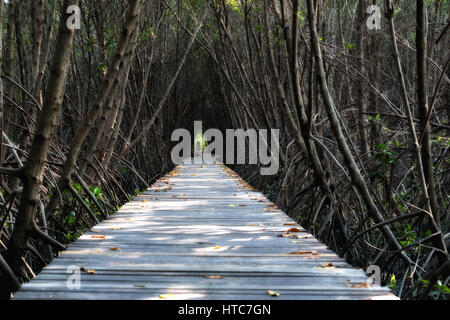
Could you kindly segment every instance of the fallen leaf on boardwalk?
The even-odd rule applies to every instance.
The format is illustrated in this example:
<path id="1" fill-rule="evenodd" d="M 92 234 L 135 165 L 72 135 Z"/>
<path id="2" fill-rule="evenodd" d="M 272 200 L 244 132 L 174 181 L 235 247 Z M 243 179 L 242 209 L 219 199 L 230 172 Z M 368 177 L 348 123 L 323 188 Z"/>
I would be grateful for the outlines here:
<path id="1" fill-rule="evenodd" d="M 302 232 L 302 230 L 298 228 L 291 228 L 285 231 L 288 233 L 295 233 Z"/>
<path id="2" fill-rule="evenodd" d="M 347 286 L 355 288 L 370 288 L 370 284 L 366 282 L 360 283 L 351 283 L 350 280 L 347 280 L 346 283 Z"/>
<path id="3" fill-rule="evenodd" d="M 267 290 L 267 294 L 273 297 L 279 297 L 280 295 L 280 294 L 276 292 L 271 290 Z"/>
<path id="4" fill-rule="evenodd" d="M 291 233 L 285 232 L 286 233 L 279 234 L 278 237 L 282 237 L 293 238 L 297 237 L 295 235 Z"/>
<path id="5" fill-rule="evenodd" d="M 236 205 L 232 204 L 230 204 L 229 207 L 236 207 Z"/>
<path id="6" fill-rule="evenodd" d="M 109 230 L 122 230 L 122 228 L 120 227 L 116 227 L 118 228 L 112 228 Z"/>
<path id="7" fill-rule="evenodd" d="M 81 270 L 79 271 L 85 272 L 89 274 L 96 274 L 96 270 L 94 269 L 86 269 L 83 267 L 79 269 Z"/>
<path id="8" fill-rule="evenodd" d="M 221 246 L 217 246 L 212 249 L 217 250 L 221 248 Z"/>
<path id="9" fill-rule="evenodd" d="M 147 287 L 146 286 L 145 284 L 135 284 L 134 287 L 143 288 Z"/>
<path id="10" fill-rule="evenodd" d="M 317 255 L 319 254 L 315 251 L 311 251 L 302 250 L 298 251 L 295 251 L 288 254 L 295 255 L 304 255 L 308 254 Z"/>
<path id="11" fill-rule="evenodd" d="M 109 250 L 114 251 L 120 251 L 120 248 L 116 247 L 112 247 L 110 248 L 109 249 Z"/>
<path id="12" fill-rule="evenodd" d="M 298 224 L 294 223 L 285 223 L 284 226 L 295 226 Z"/>
<path id="13" fill-rule="evenodd" d="M 244 204 L 240 204 L 239 206 L 242 207 L 246 207 L 248 205 Z"/>
<path id="14" fill-rule="evenodd" d="M 210 279 L 222 279 L 225 277 L 218 275 L 206 275 L 202 277 L 205 277 L 203 278 Z"/>
<path id="15" fill-rule="evenodd" d="M 323 264 L 322 267 L 323 268 L 335 268 L 335 265 L 332 263 L 325 263 L 327 264 Z"/>
<path id="16" fill-rule="evenodd" d="M 103 239 L 107 238 L 103 235 L 97 236 L 93 235 L 92 237 L 91 235 L 91 238 L 96 239 Z"/>
<path id="17" fill-rule="evenodd" d="M 291 243 L 302 243 L 302 241 L 294 240 L 292 241 L 289 242 Z"/>
<path id="18" fill-rule="evenodd" d="M 172 294 L 161 294 L 160 297 L 161 299 L 170 300 L 174 299 L 174 295 Z"/>

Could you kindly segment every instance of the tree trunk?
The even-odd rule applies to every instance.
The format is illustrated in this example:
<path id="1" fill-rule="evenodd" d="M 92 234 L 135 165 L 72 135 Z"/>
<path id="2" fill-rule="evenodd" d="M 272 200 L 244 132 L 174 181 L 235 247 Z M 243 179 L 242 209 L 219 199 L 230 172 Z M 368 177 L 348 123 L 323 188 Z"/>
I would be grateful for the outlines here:
<path id="1" fill-rule="evenodd" d="M 138 23 L 139 10 L 140 0 L 129 0 L 128 9 L 120 41 L 104 82 L 95 102 L 76 131 L 71 143 L 63 168 L 62 176 L 59 183 L 59 189 L 63 189 L 63 187 L 71 184 L 73 172 L 75 168 L 77 159 L 84 142 L 88 135 L 92 127 L 101 113 L 107 101 L 115 79 L 119 72 L 121 63 L 127 50 L 131 35 Z M 53 196 L 45 214 L 51 216 L 57 205 L 59 200 L 56 196 L 56 189 L 52 191 Z"/>
<path id="2" fill-rule="evenodd" d="M 42 52 L 43 29 L 44 25 L 44 0 L 35 0 L 33 4 L 32 10 L 33 26 L 32 30 L 33 36 L 33 52 L 32 75 L 31 84 L 33 89 L 32 90 L 33 94 L 36 99 L 39 99 L 37 90 L 37 81 L 39 76 L 40 68 L 41 70 L 40 64 Z"/>
<path id="3" fill-rule="evenodd" d="M 319 41 L 316 24 L 315 11 L 313 0 L 307 0 L 308 14 L 308 18 L 311 35 L 311 43 L 313 52 L 317 63 L 322 96 L 328 116 L 330 122 L 331 128 L 348 169 L 353 183 L 361 194 L 370 216 L 378 223 L 384 222 L 384 220 L 371 196 L 368 188 L 361 174 L 344 136 L 340 123 L 336 114 L 336 110 L 333 99 L 329 90 Z M 400 250 L 401 246 L 389 227 L 384 225 L 381 230 L 386 239 L 395 250 Z M 408 263 L 413 263 L 404 252 L 399 251 L 402 258 Z"/>
<path id="4" fill-rule="evenodd" d="M 429 107 L 428 103 L 427 82 L 427 77 L 428 73 L 427 68 L 427 17 L 426 19 L 427 12 L 425 0 L 416 0 L 417 27 L 416 34 L 417 71 L 417 88 L 420 126 L 423 138 L 422 141 L 422 159 L 425 177 L 428 187 L 428 193 L 430 197 L 431 206 L 434 218 L 438 227 L 440 227 L 440 208 L 438 204 L 434 179 L 433 174 L 433 165 L 430 130 L 428 120 Z"/>
<path id="5" fill-rule="evenodd" d="M 366 99 L 367 99 L 365 83 L 363 79 L 357 82 L 358 102 L 358 124 L 361 154 L 364 159 L 369 157 L 369 147 L 367 133 L 365 126 L 365 120 L 367 109 L 367 104 Z M 357 27 L 356 45 L 357 53 L 357 68 L 361 77 L 366 78 L 365 55 L 365 42 L 364 36 L 366 12 L 366 0 L 358 0 L 358 17 L 356 25 Z"/>
<path id="6" fill-rule="evenodd" d="M 35 236 L 44 239 L 58 247 L 59 250 L 65 248 L 39 230 L 34 219 L 34 214 L 39 201 L 41 184 L 50 143 L 53 135 L 58 125 L 61 112 L 60 109 L 63 98 L 65 80 L 68 72 L 73 41 L 74 31 L 67 28 L 66 22 L 69 17 L 68 13 L 61 16 L 59 33 L 47 93 L 45 98 L 42 112 L 40 116 L 30 152 L 26 163 L 21 173 L 21 177 L 23 184 L 23 190 L 14 230 L 8 245 L 8 261 L 15 273 L 19 271 L 22 256 L 26 250 L 28 237 Z M 78 5 L 79 0 L 65 0 L 60 12 L 65 12 L 67 7 L 71 5 Z"/>
<path id="7" fill-rule="evenodd" d="M 6 38 L 5 59 L 5 66 L 4 71 L 6 76 L 12 79 L 13 78 L 14 62 L 14 49 L 15 19 L 15 0 L 11 0 L 8 6 L 8 18 Z M 4 103 L 4 124 L 3 131 L 9 136 L 10 121 L 11 122 L 13 114 L 12 110 L 13 106 L 9 103 Z M 15 98 L 14 97 L 14 88 L 12 83 L 9 83 L 7 86 L 5 91 L 7 96 L 11 99 Z"/>

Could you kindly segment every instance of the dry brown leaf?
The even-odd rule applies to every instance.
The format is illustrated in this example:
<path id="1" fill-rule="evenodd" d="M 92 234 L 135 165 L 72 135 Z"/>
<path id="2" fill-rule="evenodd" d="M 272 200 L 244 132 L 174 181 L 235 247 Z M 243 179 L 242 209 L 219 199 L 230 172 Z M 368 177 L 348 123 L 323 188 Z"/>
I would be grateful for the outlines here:
<path id="1" fill-rule="evenodd" d="M 302 232 L 302 230 L 298 228 L 291 228 L 287 230 L 284 232 L 291 233 L 297 233 Z"/>
<path id="2" fill-rule="evenodd" d="M 225 277 L 218 275 L 206 275 L 202 277 L 205 277 L 203 278 L 210 279 L 222 279 Z"/>
<path id="3" fill-rule="evenodd" d="M 332 263 L 325 263 L 327 264 L 323 264 L 322 267 L 323 268 L 333 268 L 336 266 Z"/>
<path id="4" fill-rule="evenodd" d="M 291 252 L 288 254 L 295 255 L 306 255 L 308 254 L 317 255 L 319 254 L 315 251 L 302 250 L 298 251 Z"/>
<path id="5" fill-rule="evenodd" d="M 267 290 L 267 294 L 273 297 L 279 297 L 280 295 L 279 293 L 271 290 Z"/>
<path id="6" fill-rule="evenodd" d="M 107 238 L 103 235 L 101 235 L 97 236 L 93 235 L 92 237 L 91 235 L 91 238 L 96 239 L 104 239 Z"/>
<path id="7" fill-rule="evenodd" d="M 285 223 L 284 226 L 295 226 L 298 224 L 294 223 Z"/>
<path id="8" fill-rule="evenodd" d="M 346 283 L 347 286 L 355 288 L 370 288 L 370 284 L 366 282 L 358 283 L 351 283 L 350 280 L 347 280 Z"/>
<path id="9" fill-rule="evenodd" d="M 296 237 L 295 235 L 291 233 L 285 232 L 286 233 L 279 234 L 278 237 L 285 237 L 289 238 Z"/>
<path id="10" fill-rule="evenodd" d="M 79 271 L 85 272 L 89 274 L 96 274 L 96 270 L 94 269 L 87 269 L 83 267 L 79 269 L 81 270 Z"/>
<path id="11" fill-rule="evenodd" d="M 116 247 L 112 247 L 110 248 L 109 249 L 109 250 L 114 251 L 120 251 L 120 248 Z"/>

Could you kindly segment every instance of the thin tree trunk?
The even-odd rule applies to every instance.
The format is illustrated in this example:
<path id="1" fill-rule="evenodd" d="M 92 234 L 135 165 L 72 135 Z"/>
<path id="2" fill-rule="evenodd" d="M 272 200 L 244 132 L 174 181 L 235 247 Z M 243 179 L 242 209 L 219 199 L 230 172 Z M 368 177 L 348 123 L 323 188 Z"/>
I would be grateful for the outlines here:
<path id="1" fill-rule="evenodd" d="M 294 0 L 293 3 L 292 26 L 291 45 L 289 54 L 291 79 L 295 104 L 297 108 L 300 120 L 300 127 L 307 150 L 308 157 L 311 161 L 311 165 L 314 171 L 315 178 L 327 195 L 329 200 L 334 204 L 335 202 L 335 198 L 326 179 L 326 176 L 321 163 L 317 150 L 316 145 L 312 138 L 312 127 L 310 124 L 306 110 L 305 103 L 300 85 L 298 54 L 298 41 L 299 37 L 298 26 L 299 21 L 298 17 L 299 5 L 299 0 Z M 309 105 L 313 103 L 313 101 L 309 101 Z M 313 116 L 311 113 L 309 117 Z"/>
<path id="2" fill-rule="evenodd" d="M 166 89 L 165 93 L 148 124 L 144 127 L 136 138 L 132 142 L 125 145 L 116 160 L 113 166 L 112 170 L 114 173 L 117 169 L 123 156 L 125 155 L 127 151 L 134 147 L 153 125 L 158 115 L 164 106 L 175 83 L 186 61 L 188 55 L 195 41 L 197 36 L 201 29 L 203 25 L 203 21 L 206 15 L 206 9 L 205 13 L 201 21 L 193 35 L 183 56 L 178 66 L 177 70 L 175 74 L 172 78 L 167 88 Z"/>
<path id="3" fill-rule="evenodd" d="M 425 179 L 428 186 L 428 193 L 430 197 L 431 206 L 434 218 L 438 227 L 440 227 L 440 208 L 438 204 L 434 179 L 433 174 L 433 165 L 430 130 L 429 125 L 427 120 L 429 111 L 427 87 L 427 77 L 428 73 L 427 68 L 427 19 L 426 17 L 427 13 L 425 0 L 416 0 L 417 27 L 416 34 L 417 73 L 417 87 L 419 114 L 421 128 L 421 132 L 423 132 L 422 149 L 422 159 L 424 170 Z"/>
<path id="4" fill-rule="evenodd" d="M 422 156 L 418 138 L 415 127 L 409 101 L 406 84 L 401 62 L 396 38 L 394 21 L 393 17 L 394 13 L 394 8 L 392 3 L 388 0 L 386 0 L 387 12 L 387 17 L 389 20 L 391 37 L 394 49 L 394 57 L 396 61 L 396 65 L 399 75 L 401 86 L 401 91 L 402 101 L 406 110 L 406 115 L 407 113 L 409 127 L 412 135 L 413 143 L 413 148 L 414 154 L 417 164 L 418 173 L 422 189 L 426 210 L 429 214 L 429 217 L 431 221 L 431 229 L 434 234 L 441 231 L 434 218 L 433 210 L 431 203 L 423 166 Z M 447 251 L 443 235 L 439 237 L 434 237 L 434 245 L 442 251 L 437 255 L 441 256 L 442 261 L 445 261 Z"/>
<path id="5" fill-rule="evenodd" d="M 111 104 L 108 111 L 102 119 L 101 119 L 103 123 L 100 124 L 101 131 L 97 141 L 94 142 L 93 154 L 96 154 L 98 160 L 101 164 L 104 160 L 105 152 L 110 139 L 106 140 L 106 136 L 109 136 L 112 129 L 110 124 L 108 127 L 107 119 L 108 121 L 107 114 L 114 121 L 118 112 L 122 100 L 120 97 L 126 96 L 126 90 L 131 66 L 133 62 L 134 54 L 138 40 L 139 30 L 137 27 L 132 37 L 131 43 L 129 51 L 127 55 L 124 59 L 124 66 L 122 71 L 116 80 L 116 94 L 111 96 L 114 96 L 114 100 L 110 102 Z M 97 168 L 96 172 L 90 172 L 90 177 L 94 179 L 97 171 L 98 173 L 100 168 Z M 114 105 L 114 109 L 111 113 L 111 111 Z M 96 168 L 96 165 L 92 166 Z"/>
<path id="6" fill-rule="evenodd" d="M 367 109 L 366 99 L 367 97 L 366 93 L 365 82 L 362 80 L 357 82 L 358 102 L 358 125 L 360 142 L 360 146 L 363 158 L 369 157 L 369 147 L 367 133 L 365 126 L 365 120 Z M 365 44 L 364 37 L 366 9 L 366 0 L 358 0 L 358 20 L 356 24 L 357 28 L 356 45 L 358 62 L 357 65 L 358 71 L 361 76 L 366 77 L 365 56 Z"/>
<path id="7" fill-rule="evenodd" d="M 131 35 L 138 23 L 140 0 L 129 0 L 127 15 L 125 20 L 121 38 L 112 62 L 109 68 L 102 87 L 93 106 L 92 106 L 80 125 L 77 129 L 73 138 L 63 167 L 63 171 L 61 179 L 59 183 L 60 189 L 71 184 L 72 178 L 72 174 L 75 169 L 77 159 L 84 142 L 106 103 L 115 79 L 119 72 L 121 63 L 127 50 L 128 45 L 130 41 Z M 58 197 L 54 196 L 47 207 L 46 215 L 52 215 L 59 201 Z M 55 195 L 56 190 L 53 190 L 52 194 Z"/>
<path id="8" fill-rule="evenodd" d="M 32 15 L 33 21 L 32 25 L 33 41 L 33 53 L 32 76 L 31 80 L 32 90 L 34 97 L 38 99 L 38 92 L 36 92 L 37 86 L 37 82 L 39 75 L 40 69 L 41 69 L 40 65 L 42 52 L 43 28 L 44 28 L 44 0 L 35 0 L 33 4 L 32 11 Z"/>
<path id="9" fill-rule="evenodd" d="M 59 32 L 52 69 L 47 92 L 44 102 L 43 109 L 39 119 L 37 128 L 29 155 L 26 163 L 21 173 L 21 179 L 23 183 L 23 190 L 14 230 L 8 245 L 8 262 L 11 266 L 14 272 L 18 273 L 21 262 L 21 258 L 26 249 L 28 237 L 33 236 L 38 237 L 61 249 L 65 248 L 43 232 L 39 230 L 33 217 L 37 206 L 39 202 L 40 192 L 44 170 L 51 139 L 58 125 L 63 97 L 65 80 L 68 72 L 73 41 L 74 31 L 67 28 L 66 22 L 69 17 L 68 13 L 61 16 Z M 78 5 L 79 0 L 65 0 L 63 5 L 60 11 L 65 12 L 67 7 L 71 5 Z"/>
<path id="10" fill-rule="evenodd" d="M 56 14 L 56 6 L 57 8 L 56 1 L 51 3 L 51 13 L 48 20 L 47 25 L 47 35 L 45 41 L 46 44 L 43 51 L 39 71 L 37 76 L 33 94 L 38 100 L 41 104 L 43 103 L 42 98 L 42 86 L 43 80 L 47 67 L 50 52 L 50 48 L 53 36 L 54 26 L 53 22 L 55 18 Z"/>
<path id="11" fill-rule="evenodd" d="M 337 141 L 341 152 L 348 169 L 353 183 L 361 194 L 370 216 L 378 223 L 384 222 L 383 217 L 377 207 L 361 174 L 344 136 L 340 123 L 336 114 L 336 110 L 333 99 L 329 91 L 326 76 L 315 20 L 315 10 L 313 0 L 307 0 L 308 14 L 308 18 L 311 35 L 311 42 L 312 48 L 318 67 L 318 72 L 321 88 L 321 92 L 332 130 Z M 394 249 L 401 250 L 401 246 L 389 227 L 384 225 L 381 230 L 386 239 Z M 412 263 L 411 259 L 403 252 L 399 251 L 402 258 L 408 263 Z"/>
<path id="12" fill-rule="evenodd" d="M 5 62 L 5 66 L 4 71 L 6 76 L 13 79 L 14 61 L 14 50 L 13 52 L 14 45 L 15 23 L 15 0 L 11 0 L 8 6 L 8 18 L 6 39 Z M 13 108 L 9 102 L 4 105 L 4 125 L 3 130 L 8 136 L 9 132 L 10 124 L 13 114 L 12 110 Z M 5 90 L 6 94 L 10 99 L 14 99 L 14 87 L 12 83 L 9 83 Z"/>

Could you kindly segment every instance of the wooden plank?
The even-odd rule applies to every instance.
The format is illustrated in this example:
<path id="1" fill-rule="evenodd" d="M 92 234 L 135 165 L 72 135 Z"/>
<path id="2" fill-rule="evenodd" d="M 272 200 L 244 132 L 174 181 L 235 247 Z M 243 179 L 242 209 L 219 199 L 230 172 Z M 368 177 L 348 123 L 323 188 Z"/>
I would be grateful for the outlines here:
<path id="1" fill-rule="evenodd" d="M 267 290 L 275 290 L 282 295 L 276 299 L 352 299 L 395 298 L 387 288 L 361 286 L 357 288 L 349 286 L 349 282 L 358 285 L 367 281 L 367 277 L 362 270 L 350 266 L 275 206 L 260 192 L 243 188 L 242 183 L 235 174 L 231 174 L 218 165 L 184 165 L 176 177 L 170 174 L 156 182 L 151 188 L 125 205 L 117 212 L 82 236 L 29 283 L 24 285 L 15 295 L 14 299 L 161 299 L 161 294 L 171 293 L 175 299 L 219 299 L 248 300 L 273 299 L 267 295 Z M 92 275 L 81 271 L 81 290 L 71 290 L 66 284 L 69 267 L 74 267 L 94 270 Z M 279 236 L 292 228 L 298 228 L 291 238 Z M 205 278 L 206 274 L 220 276 L 220 279 Z M 302 253 L 293 256 L 294 251 Z"/>
<path id="2" fill-rule="evenodd" d="M 129 281 L 117 281 L 113 282 L 109 280 L 97 281 L 83 281 L 79 292 L 94 291 L 110 292 L 127 290 L 132 292 L 136 290 L 140 292 L 160 290 L 160 292 L 168 289 L 173 290 L 187 290 L 191 291 L 210 290 L 223 291 L 227 290 L 239 293 L 243 291 L 256 290 L 260 290 L 263 292 L 269 288 L 272 290 L 307 291 L 325 292 L 329 293 L 334 292 L 358 292 L 366 294 L 370 292 L 386 293 L 388 291 L 380 287 L 362 288 L 352 288 L 346 285 L 345 281 L 339 281 L 334 278 L 324 281 L 325 278 L 319 278 L 309 279 L 310 284 L 296 285 L 276 282 L 263 282 L 252 284 L 245 280 L 239 282 L 224 278 L 223 281 L 206 281 L 202 284 L 199 279 L 193 278 L 186 278 L 183 282 L 179 283 L 171 282 L 142 281 L 138 283 Z M 73 290 L 68 288 L 63 280 L 35 280 L 25 285 L 23 289 L 29 291 L 40 291 L 44 292 L 53 291 L 62 291 L 69 292 Z"/>
<path id="3" fill-rule="evenodd" d="M 363 294 L 359 292 L 335 292 L 329 293 L 308 291 L 304 292 L 290 292 L 282 290 L 276 291 L 282 295 L 279 297 L 269 297 L 266 292 L 262 292 L 262 290 L 256 290 L 253 292 L 239 292 L 238 298 L 236 292 L 228 293 L 199 291 L 194 293 L 189 291 L 171 290 L 162 291 L 158 290 L 151 292 L 142 293 L 138 289 L 133 292 L 101 292 L 96 291 L 92 292 L 62 292 L 54 291 L 44 295 L 42 292 L 24 291 L 20 292 L 16 295 L 16 299 L 31 300 L 46 300 L 50 299 L 59 300 L 166 300 L 167 298 L 175 300 L 269 300 L 344 300 L 385 300 L 396 299 L 392 294 L 379 293 L 369 294 Z"/>

